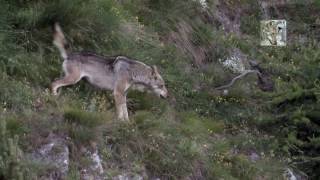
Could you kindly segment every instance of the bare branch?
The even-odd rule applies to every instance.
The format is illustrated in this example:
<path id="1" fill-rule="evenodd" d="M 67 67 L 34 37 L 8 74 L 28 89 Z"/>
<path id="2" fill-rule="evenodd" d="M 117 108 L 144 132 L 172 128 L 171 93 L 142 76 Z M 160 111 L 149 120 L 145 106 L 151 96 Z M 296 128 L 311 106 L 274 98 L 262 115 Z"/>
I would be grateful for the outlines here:
<path id="1" fill-rule="evenodd" d="M 225 89 L 230 87 L 239 79 L 245 76 L 250 73 L 257 73 L 259 77 L 261 74 L 259 71 L 255 70 L 245 70 L 243 73 L 238 76 L 237 76 L 231 80 L 231 82 L 229 84 L 225 85 L 215 88 L 217 90 Z"/>

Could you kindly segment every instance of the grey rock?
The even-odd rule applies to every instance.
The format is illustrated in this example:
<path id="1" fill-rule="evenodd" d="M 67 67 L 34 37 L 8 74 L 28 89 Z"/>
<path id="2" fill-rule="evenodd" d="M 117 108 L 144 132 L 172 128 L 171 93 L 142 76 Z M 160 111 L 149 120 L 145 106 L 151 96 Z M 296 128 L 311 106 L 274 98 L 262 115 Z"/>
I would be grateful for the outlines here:
<path id="1" fill-rule="evenodd" d="M 88 167 L 84 167 L 81 171 L 81 179 L 86 180 L 102 180 L 103 178 L 103 174 L 104 172 L 102 164 L 102 159 L 101 159 L 97 149 L 93 152 L 87 151 L 85 155 L 86 155 L 89 160 L 91 160 L 91 162 L 89 166 Z"/>
<path id="2" fill-rule="evenodd" d="M 47 143 L 44 144 L 34 151 L 31 155 L 32 160 L 37 163 L 44 166 L 48 167 L 46 174 L 42 177 L 40 179 L 52 180 L 63 179 L 67 174 L 69 167 L 69 150 L 65 140 L 65 138 L 52 134 L 50 134 L 47 139 Z"/>
<path id="3" fill-rule="evenodd" d="M 236 48 L 234 49 L 233 49 L 228 53 L 230 54 L 229 57 L 223 60 L 221 59 L 219 59 L 219 62 L 226 68 L 230 70 L 235 73 L 242 73 L 247 70 L 249 65 L 248 62 L 247 56 L 238 49 Z"/>
<path id="4" fill-rule="evenodd" d="M 119 175 L 111 179 L 114 180 L 142 180 L 144 179 L 143 176 L 136 174 L 132 175 L 124 173 L 124 174 Z"/>
<path id="5" fill-rule="evenodd" d="M 257 153 L 253 152 L 249 155 L 249 157 L 250 161 L 255 162 L 259 160 L 260 158 L 260 157 Z"/>

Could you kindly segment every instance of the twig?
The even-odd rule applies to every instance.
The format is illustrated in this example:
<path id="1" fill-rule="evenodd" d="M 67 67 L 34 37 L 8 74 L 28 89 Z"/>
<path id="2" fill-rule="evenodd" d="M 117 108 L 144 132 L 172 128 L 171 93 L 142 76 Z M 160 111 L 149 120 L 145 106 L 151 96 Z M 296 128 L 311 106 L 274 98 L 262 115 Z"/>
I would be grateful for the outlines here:
<path id="1" fill-rule="evenodd" d="M 243 73 L 236 77 L 232 79 L 230 83 L 226 85 L 225 85 L 215 88 L 217 90 L 225 89 L 231 87 L 236 81 L 237 80 L 245 76 L 250 73 L 257 73 L 259 77 L 261 74 L 259 71 L 255 70 L 245 70 Z"/>

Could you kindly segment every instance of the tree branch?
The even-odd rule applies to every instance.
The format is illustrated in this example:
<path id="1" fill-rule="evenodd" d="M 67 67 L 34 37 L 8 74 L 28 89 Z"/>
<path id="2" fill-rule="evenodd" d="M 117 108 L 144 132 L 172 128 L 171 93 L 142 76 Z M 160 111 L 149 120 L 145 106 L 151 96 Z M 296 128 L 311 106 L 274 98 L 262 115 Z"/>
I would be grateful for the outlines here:
<path id="1" fill-rule="evenodd" d="M 225 89 L 230 87 L 239 79 L 245 76 L 250 73 L 257 73 L 259 77 L 261 74 L 259 71 L 255 70 L 245 70 L 243 73 L 238 76 L 237 76 L 231 80 L 231 82 L 229 84 L 225 85 L 215 88 L 217 90 Z"/>

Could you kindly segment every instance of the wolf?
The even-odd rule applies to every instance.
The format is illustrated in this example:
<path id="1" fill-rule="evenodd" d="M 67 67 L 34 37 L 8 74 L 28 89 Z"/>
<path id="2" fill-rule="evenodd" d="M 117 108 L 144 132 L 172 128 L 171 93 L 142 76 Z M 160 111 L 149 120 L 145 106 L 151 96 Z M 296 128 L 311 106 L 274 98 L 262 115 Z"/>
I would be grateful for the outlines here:
<path id="1" fill-rule="evenodd" d="M 64 61 L 62 65 L 65 76 L 62 78 L 55 81 L 51 84 L 51 88 L 53 95 L 58 95 L 58 89 L 61 87 L 75 84 L 84 78 L 92 85 L 105 90 L 109 90 L 113 92 L 115 102 L 117 118 L 121 120 L 127 121 L 129 120 L 126 100 L 126 96 L 129 89 L 136 89 L 141 91 L 145 91 L 147 90 L 153 92 L 158 96 L 162 98 L 168 98 L 168 92 L 165 83 L 156 66 L 150 66 L 136 60 L 123 56 L 101 56 L 94 53 L 84 52 L 71 52 L 66 48 L 67 42 L 63 32 L 58 23 L 54 23 L 53 43 L 58 49 Z"/>

